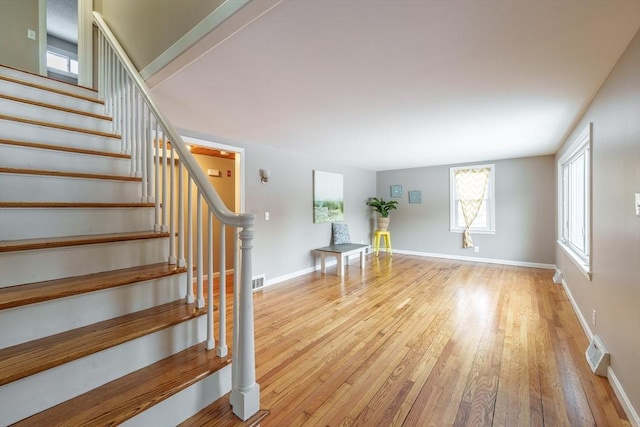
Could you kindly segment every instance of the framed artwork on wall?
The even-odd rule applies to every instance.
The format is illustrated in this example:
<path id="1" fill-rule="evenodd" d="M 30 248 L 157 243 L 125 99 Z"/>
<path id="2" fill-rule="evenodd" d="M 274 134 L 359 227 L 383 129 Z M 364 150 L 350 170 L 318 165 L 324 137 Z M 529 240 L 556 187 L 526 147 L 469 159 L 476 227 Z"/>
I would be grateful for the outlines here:
<path id="1" fill-rule="evenodd" d="M 421 196 L 421 191 L 417 190 L 413 190 L 408 192 L 409 198 L 409 203 L 413 204 L 417 204 L 422 203 Z"/>
<path id="2" fill-rule="evenodd" d="M 340 221 L 344 220 L 343 174 L 340 174 L 313 170 L 313 203 L 314 223 L 322 223 Z"/>
<path id="3" fill-rule="evenodd" d="M 391 188 L 391 197 L 394 198 L 398 198 L 402 197 L 402 185 L 392 185 Z"/>

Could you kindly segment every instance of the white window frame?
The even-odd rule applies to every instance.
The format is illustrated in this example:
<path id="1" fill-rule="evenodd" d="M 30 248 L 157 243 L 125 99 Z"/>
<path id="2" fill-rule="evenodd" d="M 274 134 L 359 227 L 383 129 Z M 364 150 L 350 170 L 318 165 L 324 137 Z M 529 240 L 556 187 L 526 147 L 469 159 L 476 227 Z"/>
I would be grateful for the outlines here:
<path id="1" fill-rule="evenodd" d="M 78 74 L 74 73 L 70 71 L 70 61 L 72 60 L 78 62 L 78 55 L 60 48 L 53 46 L 48 45 L 46 49 L 45 57 L 46 59 L 46 53 L 50 52 L 56 55 L 66 58 L 67 64 L 67 71 L 54 68 L 47 66 L 47 70 L 53 73 L 73 78 L 78 78 Z"/>
<path id="2" fill-rule="evenodd" d="M 557 192 L 558 196 L 557 211 L 558 225 L 557 232 L 559 245 L 578 267 L 587 278 L 591 281 L 591 216 L 592 194 L 591 173 L 592 165 L 591 156 L 592 134 L 592 123 L 589 123 L 576 139 L 572 141 L 565 153 L 560 157 L 557 163 Z M 583 186 L 581 190 L 584 195 L 584 208 L 582 224 L 571 224 L 568 204 L 572 196 L 569 183 L 565 183 L 565 170 L 568 176 L 571 172 L 571 166 L 572 162 L 583 155 L 585 156 L 585 167 L 583 177 Z M 584 244 L 584 251 L 571 241 L 571 233 L 573 228 L 578 226 L 582 229 Z"/>
<path id="3" fill-rule="evenodd" d="M 477 234 L 496 234 L 495 220 L 496 216 L 495 205 L 495 164 L 482 164 L 480 165 L 469 165 L 453 167 L 450 168 L 450 223 L 449 232 L 462 233 L 465 229 L 457 226 L 458 220 L 457 211 L 457 198 L 455 182 L 455 171 L 462 169 L 473 169 L 490 168 L 490 175 L 488 181 L 488 191 L 485 192 L 486 205 L 487 227 L 470 227 L 470 231 Z"/>

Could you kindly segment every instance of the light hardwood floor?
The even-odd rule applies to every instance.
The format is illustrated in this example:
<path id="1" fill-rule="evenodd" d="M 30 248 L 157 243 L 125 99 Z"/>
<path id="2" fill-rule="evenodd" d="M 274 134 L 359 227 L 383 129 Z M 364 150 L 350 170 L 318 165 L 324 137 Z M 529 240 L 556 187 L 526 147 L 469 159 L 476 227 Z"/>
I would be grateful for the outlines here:
<path id="1" fill-rule="evenodd" d="M 343 279 L 331 274 L 313 273 L 255 292 L 255 306 L 257 379 L 261 387 L 261 407 L 270 411 L 261 426 L 334 426 L 349 425 L 372 426 L 442 426 L 446 425 L 495 426 L 611 426 L 630 425 L 607 380 L 591 373 L 583 355 L 588 343 L 562 287 L 551 282 L 552 271 L 545 270 L 397 255 L 367 256 L 366 270 L 363 274 L 354 260 L 349 266 Z"/>

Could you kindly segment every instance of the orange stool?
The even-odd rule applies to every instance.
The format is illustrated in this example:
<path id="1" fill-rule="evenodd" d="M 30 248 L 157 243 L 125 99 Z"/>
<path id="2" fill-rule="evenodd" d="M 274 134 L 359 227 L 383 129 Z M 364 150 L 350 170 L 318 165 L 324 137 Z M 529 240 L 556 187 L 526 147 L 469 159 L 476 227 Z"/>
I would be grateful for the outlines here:
<path id="1" fill-rule="evenodd" d="M 384 238 L 385 249 L 392 257 L 391 239 L 390 235 L 390 231 L 386 230 L 385 231 L 381 230 L 376 230 L 374 233 L 374 251 L 376 256 L 378 256 L 380 245 L 380 241 L 381 237 Z"/>

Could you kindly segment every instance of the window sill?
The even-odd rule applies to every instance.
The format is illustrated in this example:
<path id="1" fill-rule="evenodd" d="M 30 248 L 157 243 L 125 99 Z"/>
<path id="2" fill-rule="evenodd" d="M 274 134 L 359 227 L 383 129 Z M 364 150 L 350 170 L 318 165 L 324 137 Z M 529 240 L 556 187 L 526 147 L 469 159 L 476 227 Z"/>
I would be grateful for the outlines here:
<path id="1" fill-rule="evenodd" d="M 491 235 L 496 234 L 496 230 L 478 230 L 470 229 L 470 233 L 473 234 L 484 234 Z M 456 228 L 454 229 L 449 229 L 449 232 L 462 234 L 464 231 L 464 229 Z"/>
<path id="2" fill-rule="evenodd" d="M 583 260 L 578 256 L 577 256 L 573 250 L 564 243 L 558 239 L 557 243 L 562 249 L 576 265 L 586 278 L 590 281 L 592 280 L 592 274 L 590 270 L 590 265 Z"/>

